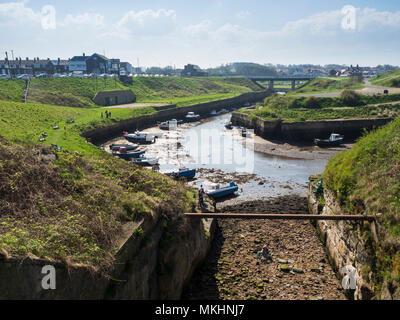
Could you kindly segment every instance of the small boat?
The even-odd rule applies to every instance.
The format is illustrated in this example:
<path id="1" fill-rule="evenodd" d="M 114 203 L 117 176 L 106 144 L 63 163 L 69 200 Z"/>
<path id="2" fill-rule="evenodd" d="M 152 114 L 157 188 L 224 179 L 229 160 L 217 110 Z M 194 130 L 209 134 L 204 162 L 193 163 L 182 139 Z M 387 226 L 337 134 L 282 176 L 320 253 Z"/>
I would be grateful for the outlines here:
<path id="1" fill-rule="evenodd" d="M 159 159 L 157 158 L 153 158 L 139 157 L 141 158 L 136 158 L 131 161 L 135 164 L 137 164 L 143 166 L 153 166 L 158 164 Z"/>
<path id="2" fill-rule="evenodd" d="M 212 116 L 215 116 L 219 114 L 215 111 L 217 110 L 211 110 L 213 111 L 209 114 Z"/>
<path id="3" fill-rule="evenodd" d="M 341 145 L 344 139 L 344 136 L 334 133 L 332 133 L 329 139 L 314 139 L 314 142 L 317 146 L 322 147 L 330 147 L 337 146 Z"/>
<path id="4" fill-rule="evenodd" d="M 166 175 L 176 179 L 181 178 L 192 179 L 195 177 L 196 173 L 196 169 L 191 169 L 184 167 L 183 168 L 179 168 L 178 172 L 174 172 L 166 173 Z"/>
<path id="5" fill-rule="evenodd" d="M 217 188 L 214 190 L 208 190 L 206 193 L 208 196 L 215 199 L 215 198 L 219 198 L 227 196 L 233 194 L 238 191 L 238 187 L 235 182 L 230 182 L 230 184 L 226 186 L 220 187 L 217 184 Z"/>
<path id="6" fill-rule="evenodd" d="M 218 112 L 218 114 L 222 114 L 227 113 L 230 111 L 224 108 L 222 109 Z"/>
<path id="7" fill-rule="evenodd" d="M 127 144 L 112 144 L 109 146 L 110 150 L 115 151 L 121 150 L 120 149 L 120 148 L 124 148 L 129 151 L 130 150 L 134 150 L 138 148 L 140 146 L 137 144 L 129 143 Z"/>
<path id="8" fill-rule="evenodd" d="M 141 132 L 137 131 L 133 134 L 129 134 L 128 132 L 124 132 L 124 138 L 130 142 L 143 144 L 147 144 L 154 143 L 155 141 L 155 135 L 151 133 L 145 132 Z"/>
<path id="9" fill-rule="evenodd" d="M 120 157 L 118 158 L 126 159 L 137 158 L 141 156 L 145 153 L 145 150 L 136 150 L 128 151 L 124 148 L 123 147 L 118 150 L 120 151 L 113 152 L 113 155 Z"/>
<path id="10" fill-rule="evenodd" d="M 241 133 L 242 137 L 247 137 L 248 131 L 247 133 L 247 129 L 243 127 L 241 130 Z"/>
<path id="11" fill-rule="evenodd" d="M 198 121 L 200 119 L 200 115 L 198 114 L 193 113 L 195 112 L 187 112 L 189 113 L 185 116 L 185 120 L 189 122 L 196 121 Z"/>
<path id="12" fill-rule="evenodd" d="M 228 122 L 230 123 L 227 123 L 224 125 L 226 129 L 230 129 L 229 130 L 233 129 L 233 127 L 232 122 Z"/>
<path id="13" fill-rule="evenodd" d="M 175 119 L 159 123 L 159 128 L 163 130 L 175 130 L 177 127 L 178 123 L 179 122 Z"/>

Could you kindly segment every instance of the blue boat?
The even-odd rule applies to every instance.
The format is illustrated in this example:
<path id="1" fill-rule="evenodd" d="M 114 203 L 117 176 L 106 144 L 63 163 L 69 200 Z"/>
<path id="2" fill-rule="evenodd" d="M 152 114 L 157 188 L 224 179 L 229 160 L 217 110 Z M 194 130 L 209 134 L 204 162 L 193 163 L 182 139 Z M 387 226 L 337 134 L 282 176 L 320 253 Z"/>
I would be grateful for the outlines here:
<path id="1" fill-rule="evenodd" d="M 225 124 L 225 128 L 230 130 L 233 129 L 233 126 L 231 122 Z"/>
<path id="2" fill-rule="evenodd" d="M 238 186 L 234 183 L 236 182 L 229 182 L 231 183 L 227 186 L 224 186 L 211 191 L 207 191 L 206 194 L 210 197 L 216 199 L 214 198 L 219 198 L 227 196 L 233 194 L 238 191 Z"/>
<path id="3" fill-rule="evenodd" d="M 141 156 L 145 153 L 145 150 L 140 150 L 128 151 L 123 149 L 125 148 L 120 148 L 119 151 L 115 152 L 113 152 L 113 155 L 115 155 L 119 157 L 119 158 L 126 159 L 137 158 Z"/>
<path id="4" fill-rule="evenodd" d="M 181 168 L 176 172 L 166 173 L 166 175 L 176 179 L 181 178 L 192 179 L 195 177 L 196 173 L 196 169 L 182 168 Z"/>

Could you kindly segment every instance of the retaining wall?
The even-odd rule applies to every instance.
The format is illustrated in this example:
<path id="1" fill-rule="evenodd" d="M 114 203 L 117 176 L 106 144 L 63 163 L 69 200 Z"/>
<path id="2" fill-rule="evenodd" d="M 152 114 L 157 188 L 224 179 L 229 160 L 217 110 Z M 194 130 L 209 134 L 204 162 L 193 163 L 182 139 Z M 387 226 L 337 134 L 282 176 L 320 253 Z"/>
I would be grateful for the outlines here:
<path id="1" fill-rule="evenodd" d="M 131 132 L 136 130 L 140 130 L 154 126 L 156 123 L 173 119 L 184 119 L 184 118 L 188 112 L 194 112 L 203 118 L 210 117 L 210 112 L 214 110 L 219 110 L 225 108 L 241 107 L 247 103 L 259 101 L 272 94 L 268 89 L 267 91 L 251 92 L 243 94 L 237 97 L 204 103 L 183 107 L 174 108 L 166 110 L 162 110 L 155 114 L 151 115 L 138 117 L 120 121 L 116 125 L 96 129 L 83 133 L 82 136 L 89 139 L 94 144 L 100 144 L 111 139 L 122 135 L 123 131 Z"/>
<path id="2" fill-rule="evenodd" d="M 292 142 L 308 142 L 312 143 L 314 138 L 319 138 L 328 139 L 331 133 L 336 133 L 344 135 L 345 140 L 352 140 L 361 136 L 365 130 L 370 130 L 384 125 L 395 119 L 393 118 L 359 119 L 344 119 L 317 121 L 285 122 L 281 120 L 271 121 L 264 120 L 258 117 L 252 118 L 249 115 L 237 112 L 232 112 L 232 123 L 235 125 L 243 126 L 254 130 L 256 134 L 266 139 L 287 141 Z"/>

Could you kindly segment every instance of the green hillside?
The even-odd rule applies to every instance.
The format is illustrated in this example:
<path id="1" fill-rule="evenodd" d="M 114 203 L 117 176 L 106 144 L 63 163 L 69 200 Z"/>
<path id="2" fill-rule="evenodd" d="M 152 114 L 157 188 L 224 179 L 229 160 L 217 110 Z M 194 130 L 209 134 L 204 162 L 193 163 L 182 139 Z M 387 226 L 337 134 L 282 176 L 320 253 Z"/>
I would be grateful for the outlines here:
<path id="1" fill-rule="evenodd" d="M 105 270 L 112 264 L 115 251 L 119 244 L 122 225 L 143 215 L 155 216 L 161 213 L 171 222 L 182 212 L 193 209 L 194 195 L 191 189 L 164 176 L 135 166 L 123 160 L 117 159 L 87 142 L 79 134 L 91 128 L 110 125 L 119 120 L 156 112 L 153 108 L 148 107 L 132 109 L 114 109 L 112 119 L 101 119 L 102 108 L 79 108 L 5 101 L 0 101 L 0 252 L 7 256 L 33 256 L 53 259 L 70 264 L 78 263 Z M 45 141 L 39 144 L 39 137 L 43 131 L 49 133 Z M 57 144 L 62 150 L 55 151 L 51 144 Z M 53 129 L 52 124 L 57 124 L 59 129 Z M 73 119 L 75 123 L 69 123 L 66 119 Z"/>
<path id="2" fill-rule="evenodd" d="M 258 90 L 260 88 L 247 78 L 190 78 L 168 77 L 135 77 L 132 84 L 124 84 L 116 79 L 105 79 L 101 78 L 93 79 L 69 78 L 53 79 L 32 79 L 28 97 L 28 102 L 78 107 L 87 107 L 96 105 L 91 100 L 98 91 L 119 90 L 124 90 L 131 89 L 137 97 L 137 102 L 151 102 L 172 103 L 180 105 L 178 106 L 188 105 L 233 97 L 243 93 Z"/>
<path id="3" fill-rule="evenodd" d="M 396 69 L 396 70 L 377 76 L 371 79 L 371 83 L 375 85 L 399 88 L 400 86 L 400 69 Z"/>
<path id="4" fill-rule="evenodd" d="M 291 94 L 304 94 L 321 93 L 325 93 L 336 92 L 341 91 L 345 89 L 351 89 L 353 90 L 358 89 L 362 89 L 364 86 L 363 82 L 356 78 L 344 78 L 329 77 L 325 78 L 317 78 L 313 80 L 305 86 L 290 93 Z"/>
<path id="5" fill-rule="evenodd" d="M 400 288 L 400 275 L 399 271 L 400 259 L 400 151 L 400 117 L 386 126 L 367 135 L 358 141 L 352 149 L 338 154 L 328 163 L 323 174 L 324 182 L 324 187 L 334 192 L 342 204 L 343 208 L 350 214 L 359 214 L 361 209 L 365 207 L 365 214 L 371 215 L 381 213 L 383 214 L 378 223 L 378 234 L 379 242 L 372 251 L 376 253 L 376 263 L 370 267 L 374 272 L 376 284 L 382 283 L 384 279 L 392 282 L 395 287 Z M 361 236 L 370 237 L 369 228 Z"/>
<path id="6" fill-rule="evenodd" d="M 22 101 L 25 86 L 25 82 L 26 81 L 22 80 L 0 79 L 0 100 L 18 101 Z"/>
<path id="7" fill-rule="evenodd" d="M 263 105 L 258 105 L 256 109 L 249 109 L 243 108 L 238 111 L 248 114 L 253 117 L 259 117 L 265 120 L 274 121 L 280 119 L 284 120 L 288 122 L 317 120 L 334 119 L 358 118 L 394 117 L 400 114 L 399 94 L 385 95 L 375 95 L 371 96 L 365 95 L 360 95 L 353 91 L 349 90 L 344 90 L 340 96 L 332 98 L 326 97 L 308 97 L 285 95 L 284 96 L 276 94 L 266 98 Z M 393 104 L 388 103 L 393 102 Z"/>

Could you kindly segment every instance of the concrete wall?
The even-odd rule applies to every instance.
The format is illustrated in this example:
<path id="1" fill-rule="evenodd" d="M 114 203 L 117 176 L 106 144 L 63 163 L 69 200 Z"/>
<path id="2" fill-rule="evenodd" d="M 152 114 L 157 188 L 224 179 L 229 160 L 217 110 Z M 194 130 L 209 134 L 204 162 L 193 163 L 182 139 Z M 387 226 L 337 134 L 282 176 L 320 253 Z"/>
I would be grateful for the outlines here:
<path id="1" fill-rule="evenodd" d="M 156 114 L 152 115 L 123 120 L 112 126 L 95 129 L 81 134 L 95 144 L 101 144 L 108 140 L 122 135 L 123 131 L 131 132 L 136 130 L 140 130 L 154 126 L 159 121 L 165 121 L 173 119 L 183 119 L 188 112 L 195 112 L 204 118 L 209 117 L 212 110 L 218 110 L 226 108 L 240 107 L 247 103 L 255 102 L 263 99 L 272 93 L 269 91 L 262 91 L 258 92 L 253 92 L 245 93 L 237 97 L 189 106 L 185 107 L 181 107 L 160 111 Z"/>
<path id="2" fill-rule="evenodd" d="M 93 99 L 94 102 L 98 105 L 106 106 L 109 105 L 117 105 L 121 104 L 132 103 L 136 101 L 136 97 L 134 93 L 130 90 L 118 90 L 116 91 L 102 91 L 97 93 Z"/>
<path id="3" fill-rule="evenodd" d="M 334 120 L 314 121 L 292 122 L 285 122 L 281 120 L 271 121 L 267 121 L 257 117 L 253 118 L 243 113 L 235 112 L 232 115 L 232 124 L 243 126 L 254 130 L 256 134 L 266 139 L 287 141 L 292 142 L 307 142 L 312 143 L 314 138 L 329 138 L 331 133 L 336 133 L 344 135 L 346 140 L 352 140 L 361 136 L 364 130 L 370 130 L 376 127 L 382 126 L 393 120 L 393 118 L 369 119 L 344 119 Z"/>
<path id="4" fill-rule="evenodd" d="M 375 258 L 375 254 L 371 254 L 374 250 L 371 246 L 370 240 L 365 232 L 361 232 L 361 227 L 365 228 L 369 228 L 375 243 L 379 241 L 377 234 L 379 233 L 379 227 L 376 222 L 366 222 L 362 223 L 347 221 L 339 221 L 321 220 L 316 222 L 316 226 L 321 239 L 325 246 L 330 258 L 330 261 L 336 271 L 340 281 L 347 275 L 343 273 L 343 267 L 350 265 L 354 267 L 357 271 L 358 276 L 355 290 L 349 289 L 348 294 L 356 300 L 369 300 L 374 298 L 384 300 L 396 300 L 400 299 L 400 289 L 395 290 L 390 282 L 384 281 L 380 293 L 376 292 L 373 280 L 372 266 L 376 263 Z M 310 180 L 308 194 L 308 203 L 310 214 L 317 214 L 330 215 L 347 214 L 340 205 L 334 194 L 329 190 L 324 190 L 323 195 L 325 201 L 324 205 L 320 204 L 316 196 L 312 191 L 315 186 L 315 180 L 311 176 Z"/>
<path id="5" fill-rule="evenodd" d="M 215 232 L 215 219 L 176 219 L 174 223 L 167 228 L 156 218 L 151 217 L 135 225 L 127 239 L 123 243 L 115 256 L 115 261 L 110 273 L 105 274 L 82 266 L 71 266 L 46 260 L 25 258 L 23 259 L 7 258 L 0 252 L 0 299 L 125 299 L 179 299 L 185 286 L 190 279 L 194 271 L 205 258 L 211 246 L 212 238 Z M 52 290 L 43 290 L 42 285 L 42 280 L 44 276 L 41 269 L 46 265 L 53 265 L 56 270 L 56 288 Z M 162 240 L 170 229 L 180 231 L 168 234 L 168 248 Z M 135 234 L 134 230 L 140 226 L 144 232 L 140 235 Z"/>

